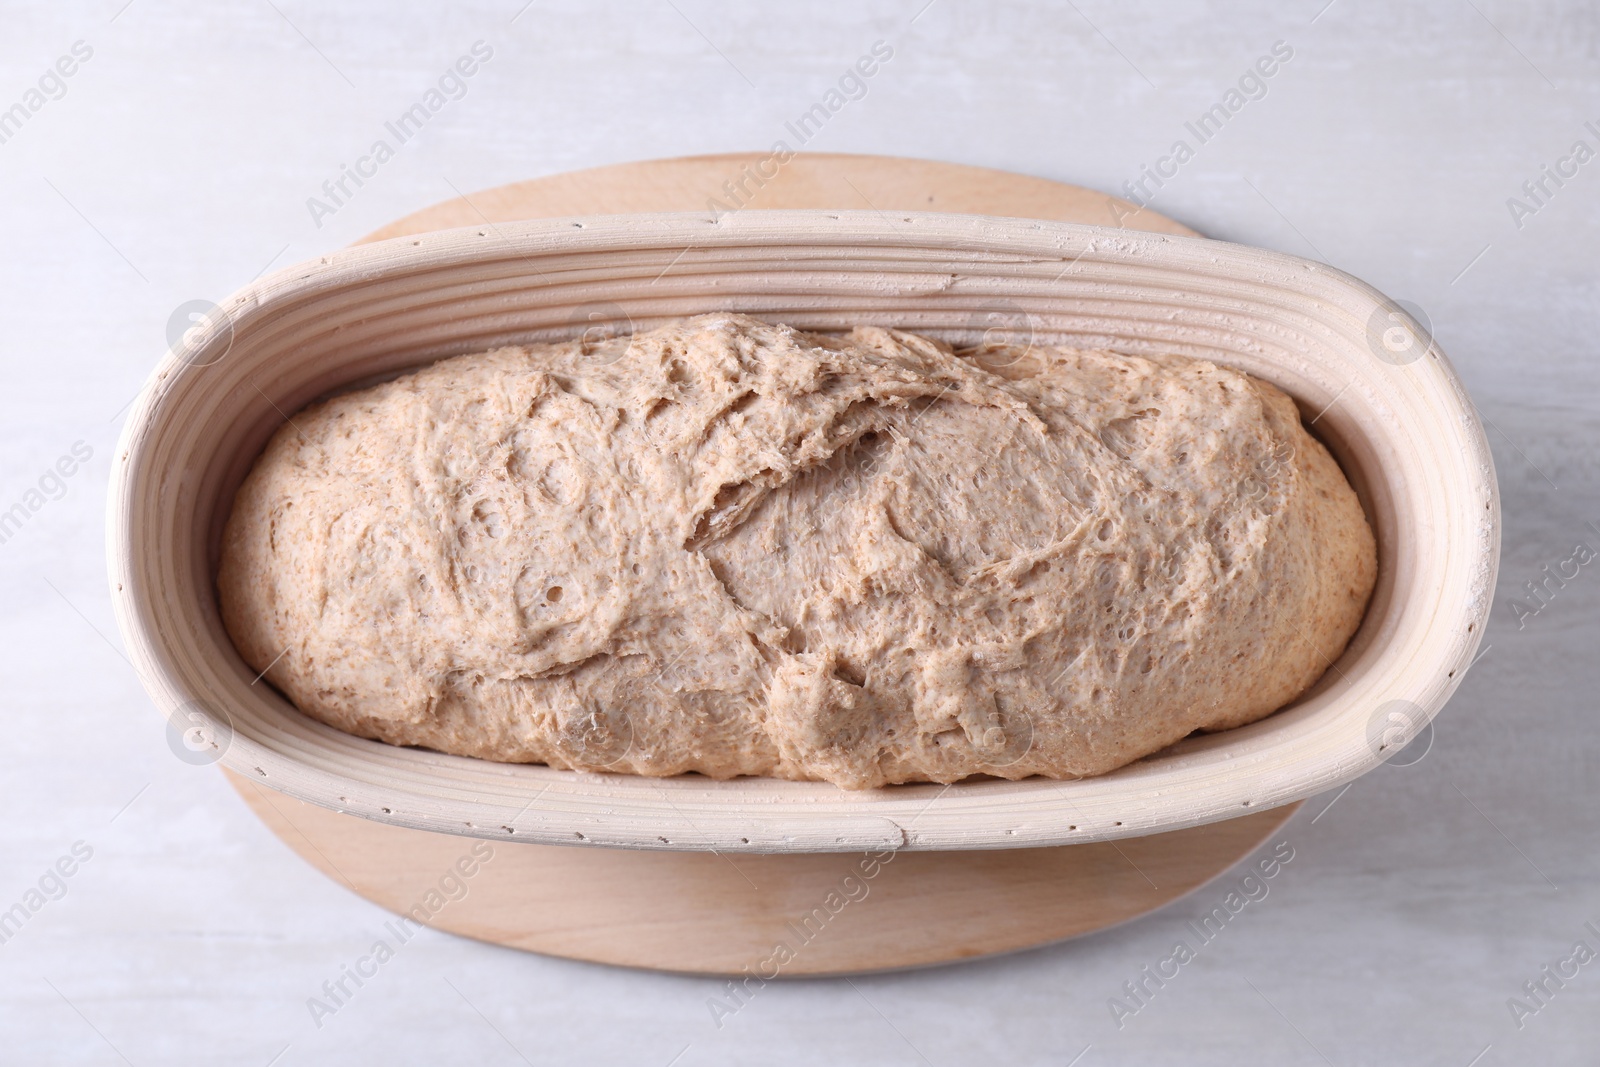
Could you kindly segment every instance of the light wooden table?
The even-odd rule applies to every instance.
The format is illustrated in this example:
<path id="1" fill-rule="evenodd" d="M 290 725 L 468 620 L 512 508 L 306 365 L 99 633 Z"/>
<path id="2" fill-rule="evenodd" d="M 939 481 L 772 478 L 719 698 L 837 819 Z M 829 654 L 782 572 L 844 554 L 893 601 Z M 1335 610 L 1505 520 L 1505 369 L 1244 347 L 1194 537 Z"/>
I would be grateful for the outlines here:
<path id="1" fill-rule="evenodd" d="M 523 949 L 608 963 L 701 973 L 811 975 L 897 969 L 1014 950 L 1105 928 L 1167 904 L 1234 865 L 1282 825 L 1299 804 L 1202 827 L 1113 843 L 962 853 L 903 852 L 874 858 L 832 854 L 730 855 L 633 851 L 497 841 L 461 899 L 428 908 L 428 895 L 457 861 L 479 868 L 468 839 L 381 824 L 307 805 L 230 772 L 230 780 L 266 825 L 313 866 L 378 904 L 447 931 Z M 871 156 L 799 154 L 781 165 L 759 155 L 726 155 L 632 163 L 518 183 L 446 201 L 382 228 L 366 241 L 449 228 L 549 216 L 704 209 L 709 199 L 763 208 L 916 209 L 1080 221 L 1182 234 L 1194 232 L 1163 216 L 1079 187 L 982 168 Z"/>

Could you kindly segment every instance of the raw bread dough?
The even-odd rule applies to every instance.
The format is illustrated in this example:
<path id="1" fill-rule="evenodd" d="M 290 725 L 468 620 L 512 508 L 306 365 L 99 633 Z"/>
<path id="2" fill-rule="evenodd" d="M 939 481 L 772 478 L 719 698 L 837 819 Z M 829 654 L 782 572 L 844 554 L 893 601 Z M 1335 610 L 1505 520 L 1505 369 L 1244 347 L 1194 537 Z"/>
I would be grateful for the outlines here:
<path id="1" fill-rule="evenodd" d="M 765 775 L 830 781 L 848 789 L 989 775 L 1070 777 L 1105 773 L 1191 734 L 1250 723 L 1289 703 L 1322 675 L 1359 625 L 1375 576 L 1375 542 L 1345 476 L 1276 387 L 1206 361 L 1044 347 L 989 346 L 960 354 L 922 336 L 872 327 L 827 337 L 722 313 L 679 321 L 628 338 L 506 348 L 441 361 L 405 377 L 310 406 L 278 430 L 238 492 L 225 534 L 218 584 L 224 620 L 242 656 L 310 716 L 360 736 L 496 760 L 641 774 Z"/>

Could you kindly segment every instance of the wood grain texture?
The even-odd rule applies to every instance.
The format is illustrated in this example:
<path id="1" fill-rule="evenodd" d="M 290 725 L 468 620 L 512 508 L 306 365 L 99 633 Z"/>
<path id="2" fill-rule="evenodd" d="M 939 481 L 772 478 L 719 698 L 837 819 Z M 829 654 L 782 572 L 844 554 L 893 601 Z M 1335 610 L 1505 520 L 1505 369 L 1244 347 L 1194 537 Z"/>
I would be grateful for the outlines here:
<path id="1" fill-rule="evenodd" d="M 722 208 L 917 211 L 1005 216 L 1124 227 L 1148 232 L 1195 236 L 1195 231 L 1154 211 L 1101 192 L 1039 178 L 979 167 L 925 160 L 831 153 L 801 153 L 780 166 L 761 153 L 734 153 L 614 165 L 559 174 L 493 188 L 431 206 L 378 229 L 360 244 L 445 229 L 536 218 L 588 215 L 718 210 Z"/>
<path id="2" fill-rule="evenodd" d="M 695 973 L 795 977 L 916 967 L 1027 948 L 1105 928 L 1167 904 L 1226 870 L 1264 842 L 1300 807 L 1296 804 L 1205 826 L 1115 842 L 973 852 L 806 853 L 733 856 L 706 852 L 656 852 L 469 840 L 353 818 L 285 796 L 231 771 L 227 777 L 262 821 L 308 863 L 353 891 L 397 914 L 452 933 L 539 953 L 610 964 Z"/>
<path id="3" fill-rule="evenodd" d="M 1436 345 L 1401 364 L 1374 351 L 1371 327 L 1388 307 L 1381 294 L 1334 269 L 1285 255 L 1178 237 L 1038 221 L 872 210 L 703 212 L 500 222 L 491 213 L 510 209 L 496 197 L 473 196 L 467 208 L 480 219 L 468 228 L 370 244 L 272 275 L 226 301 L 227 326 L 170 353 L 133 409 L 118 456 L 111 496 L 111 568 L 119 622 L 145 685 L 168 716 L 210 724 L 215 752 L 230 768 L 304 800 L 413 828 L 495 839 L 738 852 L 1001 849 L 1132 837 L 1203 824 L 1286 803 L 1350 780 L 1384 758 L 1383 708 L 1405 707 L 1414 730 L 1448 698 L 1481 637 L 1498 555 L 1498 502 L 1488 450 L 1470 402 Z M 1298 399 L 1363 496 L 1379 538 L 1380 583 L 1363 629 L 1319 685 L 1293 707 L 1249 727 L 1188 741 L 1110 775 L 1070 783 L 970 781 L 953 787 L 907 786 L 851 797 L 820 783 L 638 779 L 494 764 L 366 742 L 311 721 L 252 678 L 219 625 L 212 588 L 217 537 L 228 499 L 260 445 L 289 413 L 319 394 L 393 375 L 435 357 L 507 342 L 570 336 L 599 321 L 635 328 L 715 308 L 730 308 L 819 330 L 870 320 L 970 342 L 994 315 L 1015 316 L 1044 341 L 1209 357 L 1270 380 Z M 863 198 L 893 203 L 888 193 L 851 181 Z"/>
<path id="4" fill-rule="evenodd" d="M 700 973 L 810 976 L 920 966 L 1035 946 L 1123 922 L 1173 901 L 1234 864 L 1286 821 L 1299 805 L 1125 842 L 952 853 L 903 851 L 884 862 L 828 852 L 727 856 L 702 852 L 653 852 L 496 842 L 489 862 L 474 864 L 476 842 L 341 814 L 288 797 L 236 773 L 224 773 L 267 827 L 315 868 L 380 906 L 456 934 L 527 950 L 611 964 Z M 995 171 L 920 161 L 804 156 L 763 189 L 763 205 L 821 208 L 854 194 L 892 211 L 924 201 L 967 212 L 1094 221 L 1104 198 L 1086 190 Z M 434 206 L 379 231 L 368 242 L 453 226 L 555 215 L 685 207 L 735 168 L 759 165 L 759 157 L 730 156 L 624 165 L 526 182 Z M 476 873 L 432 897 L 465 856 Z M 1188 232 L 1148 211 L 1137 224 L 1164 232 Z M 795 952 L 780 965 L 774 952 L 780 943 Z"/>

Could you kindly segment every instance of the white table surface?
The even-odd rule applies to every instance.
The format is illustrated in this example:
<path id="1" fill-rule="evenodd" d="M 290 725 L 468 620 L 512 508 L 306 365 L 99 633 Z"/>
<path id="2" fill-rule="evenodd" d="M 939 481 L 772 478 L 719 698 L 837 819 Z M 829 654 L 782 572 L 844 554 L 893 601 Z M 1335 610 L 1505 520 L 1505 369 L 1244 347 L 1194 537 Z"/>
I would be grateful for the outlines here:
<path id="1" fill-rule="evenodd" d="M 281 0 L 183 6 L 156 0 L 43 5 L 0 4 L 0 109 L 11 106 L 80 39 L 94 54 L 0 149 L 0 511 L 12 506 L 80 440 L 93 456 L 0 547 L 0 666 L 6 739 L 0 750 L 0 910 L 12 906 L 79 840 L 93 854 L 0 950 L 0 1062 L 24 1064 L 732 1063 L 1353 1064 L 1593 1064 L 1600 1061 L 1600 960 L 1583 967 L 1518 1023 L 1507 1002 L 1600 928 L 1599 560 L 1585 567 L 1534 617 L 1518 620 L 1511 601 L 1580 542 L 1600 551 L 1600 404 L 1594 339 L 1600 331 L 1600 159 L 1586 164 L 1518 227 L 1506 202 L 1581 139 L 1600 149 L 1600 14 L 1590 3 L 1489 0 L 1392 5 L 1350 0 L 1281 3 L 992 5 L 966 0 L 747 6 L 696 0 L 624 3 L 345 4 Z M 121 414 L 165 345 L 167 318 L 185 300 L 220 297 L 264 270 L 338 247 L 388 220 L 461 191 L 608 162 L 766 147 L 880 38 L 895 55 L 807 147 L 978 163 L 1113 190 L 1154 160 L 1276 40 L 1294 57 L 1160 192 L 1153 205 L 1209 235 L 1322 258 L 1424 308 L 1489 421 L 1504 497 L 1505 549 L 1487 651 L 1438 722 L 1432 752 L 1413 767 L 1383 766 L 1338 797 L 1315 798 L 1281 832 L 1297 857 L 1250 908 L 1119 1029 L 1107 1003 L 1221 898 L 1216 885 L 1143 920 L 1086 939 L 1002 958 L 893 976 L 774 984 L 718 1029 L 706 1005 L 721 983 L 545 959 L 427 931 L 319 1029 L 306 1000 L 373 941 L 386 915 L 308 867 L 253 819 L 216 770 L 180 763 L 118 647 L 103 567 L 103 493 Z M 494 54 L 451 104 L 319 228 L 305 204 L 478 39 Z"/>

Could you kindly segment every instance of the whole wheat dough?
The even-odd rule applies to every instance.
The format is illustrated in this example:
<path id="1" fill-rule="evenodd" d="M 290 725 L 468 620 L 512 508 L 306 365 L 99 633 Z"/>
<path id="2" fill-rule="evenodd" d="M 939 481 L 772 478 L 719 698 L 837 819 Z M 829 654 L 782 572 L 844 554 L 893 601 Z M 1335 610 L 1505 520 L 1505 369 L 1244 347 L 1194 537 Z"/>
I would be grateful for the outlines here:
<path id="1" fill-rule="evenodd" d="M 489 759 L 642 774 L 769 775 L 859 788 L 975 775 L 1068 777 L 1104 773 L 1194 732 L 1249 724 L 1291 701 L 1321 675 L 1357 628 L 1375 577 L 1375 544 L 1353 490 L 1282 392 L 1208 361 L 1055 348 L 990 347 L 960 354 L 924 337 L 874 327 L 823 337 L 726 313 L 679 321 L 629 338 L 509 348 L 444 360 L 400 379 L 310 406 L 277 432 L 238 492 L 226 529 L 218 584 L 224 620 L 243 657 L 308 714 L 356 735 Z"/>

